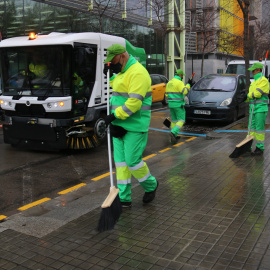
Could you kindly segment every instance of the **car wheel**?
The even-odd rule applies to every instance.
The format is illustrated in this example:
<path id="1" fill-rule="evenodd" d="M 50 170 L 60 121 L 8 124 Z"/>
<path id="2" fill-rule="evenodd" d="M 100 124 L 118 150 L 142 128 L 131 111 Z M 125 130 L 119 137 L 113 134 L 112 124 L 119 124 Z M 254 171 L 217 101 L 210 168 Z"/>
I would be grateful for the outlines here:
<path id="1" fill-rule="evenodd" d="M 164 93 L 164 99 L 162 101 L 163 106 L 164 105 L 168 105 L 168 102 L 167 97 Z"/>

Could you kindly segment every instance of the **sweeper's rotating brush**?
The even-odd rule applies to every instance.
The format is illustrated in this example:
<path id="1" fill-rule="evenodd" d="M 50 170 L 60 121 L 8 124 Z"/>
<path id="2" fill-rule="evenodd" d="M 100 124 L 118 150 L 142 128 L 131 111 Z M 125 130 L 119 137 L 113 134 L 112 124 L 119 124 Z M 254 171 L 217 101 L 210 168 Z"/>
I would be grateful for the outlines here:
<path id="1" fill-rule="evenodd" d="M 100 139 L 94 134 L 91 135 L 83 137 L 77 136 L 71 136 L 67 138 L 67 148 L 70 149 L 78 150 L 85 149 L 89 149 L 97 147 L 100 143 Z"/>
<path id="2" fill-rule="evenodd" d="M 100 118 L 96 122 L 94 127 L 88 127 L 84 125 L 82 125 L 74 126 L 68 129 L 66 133 L 67 137 L 67 148 L 77 150 L 94 148 L 100 145 L 101 142 L 105 140 L 106 134 L 106 128 L 104 119 Z"/>

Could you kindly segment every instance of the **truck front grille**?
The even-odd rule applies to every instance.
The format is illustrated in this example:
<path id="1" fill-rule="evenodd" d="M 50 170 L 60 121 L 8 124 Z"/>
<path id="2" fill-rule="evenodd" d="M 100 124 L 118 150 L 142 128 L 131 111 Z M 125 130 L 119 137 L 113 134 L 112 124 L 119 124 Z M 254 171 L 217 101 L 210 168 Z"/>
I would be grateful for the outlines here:
<path id="1" fill-rule="evenodd" d="M 39 104 L 32 104 L 29 106 L 24 105 L 26 104 L 16 104 L 15 109 L 16 111 L 18 116 L 30 116 L 41 117 L 45 117 L 46 113 L 46 112 L 43 106 Z"/>

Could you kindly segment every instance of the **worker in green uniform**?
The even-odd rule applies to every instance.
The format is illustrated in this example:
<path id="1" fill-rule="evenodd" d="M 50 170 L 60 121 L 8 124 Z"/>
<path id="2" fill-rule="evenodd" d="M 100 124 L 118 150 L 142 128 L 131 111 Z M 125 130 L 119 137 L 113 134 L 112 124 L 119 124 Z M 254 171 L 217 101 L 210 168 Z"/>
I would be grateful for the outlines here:
<path id="1" fill-rule="evenodd" d="M 143 199 L 143 203 L 149 203 L 154 199 L 158 184 L 157 180 L 151 174 L 147 165 L 142 159 L 142 155 L 147 143 L 149 123 L 150 125 L 152 99 L 151 90 L 151 79 L 147 71 L 133 56 L 129 55 L 125 48 L 118 44 L 114 44 L 107 49 L 107 57 L 103 63 L 111 62 L 110 67 L 110 84 L 113 89 L 112 97 L 110 99 L 110 106 L 111 114 L 105 118 L 106 125 L 110 125 L 110 130 L 113 137 L 114 158 L 116 169 L 117 185 L 119 189 L 119 195 L 121 203 L 123 207 L 130 207 L 132 202 L 131 197 L 131 176 L 135 177 L 143 188 L 145 192 Z M 107 75 L 108 66 L 106 64 L 103 73 Z"/>
<path id="2" fill-rule="evenodd" d="M 195 82 L 190 78 L 187 85 L 186 86 L 183 82 L 183 76 L 186 76 L 185 75 L 182 69 L 178 69 L 173 79 L 168 82 L 166 88 L 166 93 L 165 93 L 168 99 L 168 102 L 172 121 L 171 122 L 171 130 L 170 135 L 171 141 L 172 143 L 176 143 L 179 138 L 178 134 L 180 131 L 185 122 L 185 114 L 186 116 L 184 105 L 185 105 L 184 96 L 188 94 L 190 88 Z"/>
<path id="3" fill-rule="evenodd" d="M 254 63 L 248 70 L 252 71 L 254 79 L 249 88 L 249 91 L 246 97 L 246 102 L 249 102 L 249 107 L 250 107 L 249 111 L 251 115 L 253 106 L 254 107 L 251 125 L 251 130 L 250 135 L 254 136 L 256 143 L 256 147 L 254 152 L 251 152 L 252 155 L 262 155 L 265 149 L 264 147 L 265 135 L 265 123 L 267 115 L 268 109 L 269 97 L 268 99 L 269 91 L 269 82 L 263 75 L 262 77 L 263 64 L 259 63 Z M 251 116 L 249 121 L 249 126 L 250 124 Z"/>
<path id="4" fill-rule="evenodd" d="M 44 57 L 39 53 L 34 53 L 32 57 L 32 60 L 29 64 L 28 70 L 34 75 L 34 78 L 43 78 L 47 76 L 48 70 L 47 66 L 48 65 L 44 64 Z"/>

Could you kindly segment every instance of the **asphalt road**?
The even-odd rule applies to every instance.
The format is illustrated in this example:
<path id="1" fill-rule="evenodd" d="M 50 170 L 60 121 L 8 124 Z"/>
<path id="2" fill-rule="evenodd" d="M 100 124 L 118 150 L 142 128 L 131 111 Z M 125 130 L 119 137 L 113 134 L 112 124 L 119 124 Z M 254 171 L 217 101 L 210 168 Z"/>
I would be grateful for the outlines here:
<path id="1" fill-rule="evenodd" d="M 98 188 L 98 181 L 92 181 L 97 177 L 101 176 L 108 172 L 108 161 L 107 144 L 105 143 L 97 148 L 84 151 L 62 152 L 45 152 L 26 150 L 14 148 L 9 145 L 4 144 L 2 127 L 0 129 L 0 187 L 0 215 L 10 215 L 17 212 L 18 208 L 46 197 L 52 198 L 57 196 L 58 192 L 79 184 L 84 183 L 93 185 L 95 189 Z M 168 130 L 162 123 L 165 117 L 169 116 L 169 112 L 168 108 L 163 106 L 159 103 L 152 105 L 152 117 L 149 134 L 147 147 L 144 153 L 144 157 L 150 156 L 172 146 L 169 141 Z M 194 123 L 191 125 L 185 125 L 183 131 L 185 139 L 203 135 L 210 131 L 224 126 L 226 124 L 212 124 Z"/>

